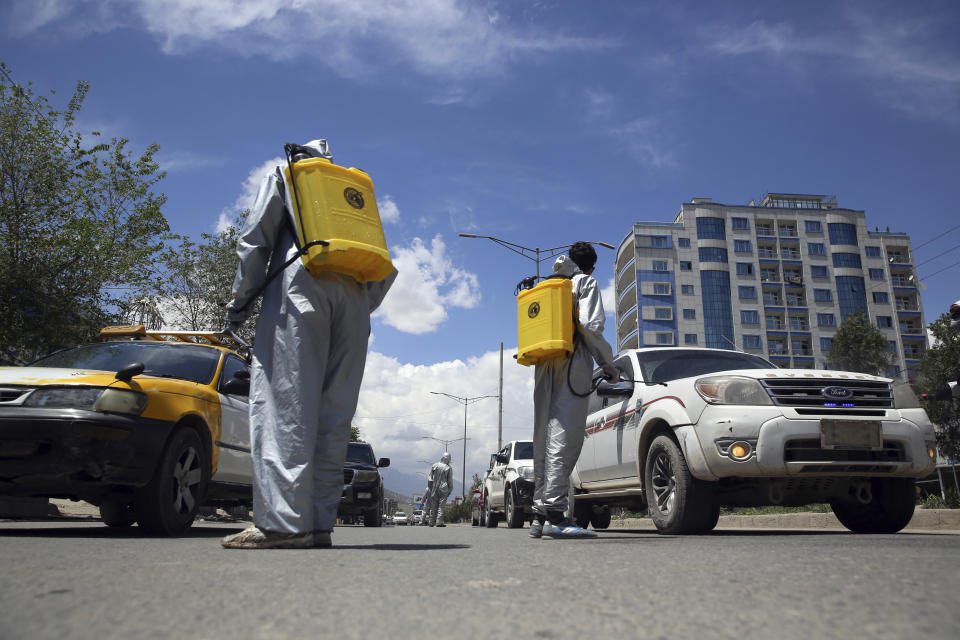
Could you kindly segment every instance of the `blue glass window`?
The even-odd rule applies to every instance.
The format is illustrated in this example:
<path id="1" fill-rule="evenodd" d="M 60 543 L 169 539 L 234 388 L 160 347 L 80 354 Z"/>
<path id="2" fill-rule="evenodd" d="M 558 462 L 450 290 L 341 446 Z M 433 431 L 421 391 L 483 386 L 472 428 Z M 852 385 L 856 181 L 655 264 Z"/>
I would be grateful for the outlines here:
<path id="1" fill-rule="evenodd" d="M 814 289 L 814 300 L 817 302 L 831 302 L 833 298 L 832 297 L 832 293 L 830 289 Z"/>
<path id="2" fill-rule="evenodd" d="M 848 276 L 837 276 L 836 283 L 837 299 L 840 311 L 840 317 L 844 319 L 850 314 L 858 312 L 867 313 L 867 305 L 864 280 L 862 277 Z"/>
<path id="3" fill-rule="evenodd" d="M 680 237 L 678 239 L 678 246 L 681 247 L 690 247 L 690 238 Z"/>
<path id="4" fill-rule="evenodd" d="M 720 271 L 702 270 L 701 275 L 702 312 L 705 334 L 705 347 L 731 349 L 734 337 L 731 304 L 731 291 L 728 271 Z"/>
<path id="5" fill-rule="evenodd" d="M 683 309 L 683 318 L 686 320 L 696 320 L 696 309 Z"/>
<path id="6" fill-rule="evenodd" d="M 668 265 L 667 261 L 663 260 L 654 260 L 652 263 L 652 271 L 668 271 Z"/>
<path id="7" fill-rule="evenodd" d="M 737 275 L 753 275 L 753 263 L 736 263 L 736 271 Z"/>
<path id="8" fill-rule="evenodd" d="M 810 267 L 811 271 L 811 277 L 815 279 L 825 279 L 829 277 L 827 267 L 822 265 L 813 265 Z"/>
<path id="9" fill-rule="evenodd" d="M 691 271 L 692 269 L 692 262 L 690 261 L 681 261 L 680 264 L 680 270 L 683 271 Z"/>
<path id="10" fill-rule="evenodd" d="M 670 295 L 670 284 L 666 283 L 653 283 L 653 295 Z"/>
<path id="11" fill-rule="evenodd" d="M 701 262 L 728 262 L 727 257 L 727 250 L 723 248 L 705 247 L 701 247 L 699 250 L 699 258 Z"/>
<path id="12" fill-rule="evenodd" d="M 749 220 L 747 218 L 737 217 L 731 217 L 731 223 L 732 229 L 737 230 L 750 230 Z"/>
<path id="13" fill-rule="evenodd" d="M 807 244 L 808 254 L 811 255 L 826 255 L 825 246 L 823 243 L 814 243 L 812 242 Z"/>
<path id="14" fill-rule="evenodd" d="M 656 248 L 668 248 L 668 242 L 667 237 L 663 236 L 651 236 L 651 247 Z"/>
<path id="15" fill-rule="evenodd" d="M 820 221 L 812 220 L 805 220 L 804 222 L 805 228 L 806 233 L 822 233 L 822 224 Z"/>
<path id="16" fill-rule="evenodd" d="M 695 295 L 694 285 L 689 285 L 683 284 L 685 285 L 681 285 L 681 290 L 682 294 L 687 295 Z"/>
<path id="17" fill-rule="evenodd" d="M 872 258 L 877 257 L 881 257 L 881 250 L 879 246 L 865 246 L 864 248 L 866 256 Z"/>
<path id="18" fill-rule="evenodd" d="M 835 319 L 835 315 L 831 313 L 818 313 L 817 318 L 818 326 L 829 326 L 831 327 L 836 325 Z"/>
<path id="19" fill-rule="evenodd" d="M 655 319 L 660 320 L 672 320 L 673 316 L 672 312 L 672 308 L 668 307 L 656 307 L 655 310 Z"/>
<path id="20" fill-rule="evenodd" d="M 734 249 L 736 253 L 752 253 L 752 244 L 750 240 L 744 240 L 734 239 Z"/>
<path id="21" fill-rule="evenodd" d="M 879 304 L 889 304 L 889 297 L 887 292 L 873 292 L 873 302 Z"/>
<path id="22" fill-rule="evenodd" d="M 858 245 L 856 229 L 856 225 L 845 223 L 828 223 L 829 238 L 831 245 Z"/>
<path id="23" fill-rule="evenodd" d="M 761 337 L 758 335 L 743 335 L 743 347 L 746 349 L 761 349 L 762 347 Z"/>
<path id="24" fill-rule="evenodd" d="M 756 299 L 757 297 L 756 287 L 752 286 L 738 286 L 738 295 L 740 299 Z"/>
<path id="25" fill-rule="evenodd" d="M 741 324 L 759 324 L 759 312 L 756 310 L 741 310 Z"/>
<path id="26" fill-rule="evenodd" d="M 892 316 L 877 316 L 876 319 L 878 327 L 883 328 L 892 328 Z"/>
<path id="27" fill-rule="evenodd" d="M 697 344 L 697 335 L 695 334 L 685 334 L 684 337 L 685 344 L 693 344 L 693 345 Z"/>
<path id="28" fill-rule="evenodd" d="M 832 338 L 822 337 L 824 338 L 820 338 L 820 347 L 821 351 L 825 352 L 829 352 L 831 348 L 832 344 Z"/>
<path id="29" fill-rule="evenodd" d="M 723 218 L 703 217 L 696 218 L 697 228 L 697 235 L 698 239 L 725 239 L 725 222 Z"/>
<path id="30" fill-rule="evenodd" d="M 885 280 L 885 273 L 884 269 L 872 268 L 869 271 L 869 276 L 871 280 Z"/>
<path id="31" fill-rule="evenodd" d="M 673 335 L 674 334 L 670 333 L 661 332 L 656 334 L 656 343 L 660 345 L 673 345 Z"/>
<path id="32" fill-rule="evenodd" d="M 833 261 L 833 266 L 841 268 L 845 267 L 848 268 L 861 268 L 862 264 L 859 254 L 847 253 L 833 253 L 832 257 Z"/>

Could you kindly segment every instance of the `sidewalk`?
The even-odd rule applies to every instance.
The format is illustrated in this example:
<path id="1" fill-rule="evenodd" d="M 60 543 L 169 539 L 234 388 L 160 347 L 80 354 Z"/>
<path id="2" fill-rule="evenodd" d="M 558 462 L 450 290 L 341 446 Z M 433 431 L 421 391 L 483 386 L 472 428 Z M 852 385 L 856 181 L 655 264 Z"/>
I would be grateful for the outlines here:
<path id="1" fill-rule="evenodd" d="M 847 530 L 832 513 L 820 513 L 805 512 L 799 513 L 764 515 L 729 515 L 721 516 L 716 529 L 828 529 Z M 960 509 L 917 509 L 904 531 L 960 531 Z M 613 519 L 610 528 L 643 529 L 655 529 L 650 518 L 630 518 L 621 520 Z"/>

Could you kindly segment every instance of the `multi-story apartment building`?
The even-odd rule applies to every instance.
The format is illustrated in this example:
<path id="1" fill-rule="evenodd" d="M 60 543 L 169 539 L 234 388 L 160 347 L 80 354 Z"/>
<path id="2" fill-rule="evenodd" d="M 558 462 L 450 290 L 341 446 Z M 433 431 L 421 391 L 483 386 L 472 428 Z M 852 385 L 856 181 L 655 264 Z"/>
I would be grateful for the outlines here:
<path id="1" fill-rule="evenodd" d="M 710 198 L 696 198 L 682 206 L 673 223 L 637 222 L 618 250 L 615 273 L 617 345 L 620 349 L 672 345 L 738 349 L 764 356 L 778 365 L 797 368 L 823 368 L 833 335 L 848 314 L 862 310 L 887 336 L 894 363 L 886 374 L 903 378 L 911 376 L 922 355 L 926 344 L 925 325 L 913 267 L 913 254 L 908 234 L 868 229 L 864 211 L 840 208 L 834 196 L 769 194 L 744 206 L 714 203 Z"/>

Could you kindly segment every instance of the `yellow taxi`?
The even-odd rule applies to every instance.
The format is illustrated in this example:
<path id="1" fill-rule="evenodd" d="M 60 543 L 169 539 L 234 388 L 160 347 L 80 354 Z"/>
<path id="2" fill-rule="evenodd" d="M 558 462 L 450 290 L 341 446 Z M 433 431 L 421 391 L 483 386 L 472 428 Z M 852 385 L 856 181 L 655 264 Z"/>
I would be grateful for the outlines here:
<path id="1" fill-rule="evenodd" d="M 182 534 L 192 523 L 201 504 L 240 505 L 251 501 L 252 474 L 248 422 L 249 371 L 245 347 L 225 333 L 149 331 L 140 325 L 105 327 L 96 342 L 56 352 L 24 367 L 0 367 L 0 495 L 82 499 L 99 506 L 103 521 L 112 528 L 137 524 L 145 533 L 170 536 Z"/>

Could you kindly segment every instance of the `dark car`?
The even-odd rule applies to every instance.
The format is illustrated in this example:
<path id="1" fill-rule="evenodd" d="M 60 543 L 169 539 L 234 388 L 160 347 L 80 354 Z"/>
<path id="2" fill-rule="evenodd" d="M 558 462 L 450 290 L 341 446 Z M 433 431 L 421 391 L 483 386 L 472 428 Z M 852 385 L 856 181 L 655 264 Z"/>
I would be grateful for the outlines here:
<path id="1" fill-rule="evenodd" d="M 344 487 L 337 514 L 340 517 L 351 517 L 362 516 L 364 525 L 378 527 L 382 525 L 383 481 L 379 469 L 388 467 L 390 463 L 389 458 L 375 458 L 372 446 L 368 443 L 350 442 L 348 446 L 347 456 L 344 466 Z"/>

